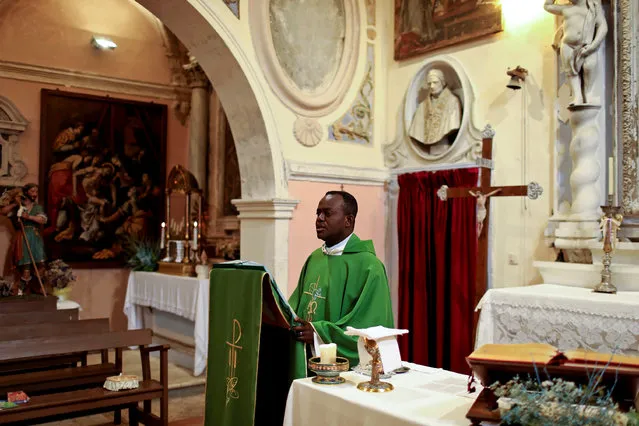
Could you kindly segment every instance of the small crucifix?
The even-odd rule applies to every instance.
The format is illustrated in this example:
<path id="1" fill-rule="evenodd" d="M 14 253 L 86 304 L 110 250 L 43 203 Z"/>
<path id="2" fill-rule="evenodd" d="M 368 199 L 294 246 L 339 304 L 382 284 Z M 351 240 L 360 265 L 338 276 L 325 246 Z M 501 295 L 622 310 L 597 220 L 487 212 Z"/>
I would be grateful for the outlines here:
<path id="1" fill-rule="evenodd" d="M 478 166 L 482 168 L 480 178 L 481 187 L 458 187 L 450 188 L 445 185 L 440 188 L 437 192 L 438 197 L 443 201 L 452 198 L 460 198 L 475 197 L 477 201 L 477 227 L 478 249 L 476 270 L 475 307 L 486 291 L 488 275 L 488 239 L 487 232 L 490 208 L 490 196 L 526 196 L 533 200 L 539 198 L 543 192 L 543 188 L 536 182 L 532 182 L 527 185 L 513 186 L 491 186 L 491 174 L 493 166 L 492 153 L 492 146 L 494 131 L 488 127 L 484 132 L 482 142 L 482 158 L 477 159 Z"/>

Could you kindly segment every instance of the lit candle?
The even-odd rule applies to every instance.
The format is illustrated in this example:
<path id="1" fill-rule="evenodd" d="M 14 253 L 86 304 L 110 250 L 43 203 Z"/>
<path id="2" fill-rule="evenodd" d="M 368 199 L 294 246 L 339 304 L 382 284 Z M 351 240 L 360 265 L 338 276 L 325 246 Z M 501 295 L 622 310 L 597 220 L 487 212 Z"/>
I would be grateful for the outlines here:
<path id="1" fill-rule="evenodd" d="M 608 166 L 609 173 L 608 180 L 608 195 L 613 195 L 614 193 L 614 164 L 613 157 L 609 157 Z"/>
<path id="2" fill-rule="evenodd" d="M 163 222 L 161 224 L 161 234 L 160 249 L 164 249 L 165 247 L 165 239 L 166 233 L 165 235 L 166 229 L 166 224 L 167 223 Z"/>
<path id="3" fill-rule="evenodd" d="M 320 353 L 320 364 L 336 364 L 336 353 L 337 347 L 335 343 L 319 345 Z"/>
<path id="4" fill-rule="evenodd" d="M 196 249 L 198 245 L 198 222 L 196 221 L 194 221 L 193 228 L 193 239 L 192 246 L 193 244 L 193 249 Z"/>

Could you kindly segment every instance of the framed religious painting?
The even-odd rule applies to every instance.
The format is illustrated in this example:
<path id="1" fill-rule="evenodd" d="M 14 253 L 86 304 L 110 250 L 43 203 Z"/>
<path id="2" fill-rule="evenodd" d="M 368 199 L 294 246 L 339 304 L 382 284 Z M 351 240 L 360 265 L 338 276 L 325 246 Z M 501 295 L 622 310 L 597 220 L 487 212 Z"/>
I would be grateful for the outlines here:
<path id="1" fill-rule="evenodd" d="M 152 241 L 159 238 L 159 212 L 163 212 L 166 153 L 167 109 L 165 105 L 42 89 L 41 95 L 40 180 L 40 201 L 49 219 L 42 232 L 49 258 L 61 258 L 77 267 L 114 267 L 123 265 L 127 258 L 126 248 L 143 241 Z"/>
<path id="2" fill-rule="evenodd" d="M 435 50 L 454 45 L 498 32 L 503 31 L 501 4 L 495 1 L 463 0 L 395 0 L 395 36 L 394 55 L 396 60 L 402 60 Z"/>

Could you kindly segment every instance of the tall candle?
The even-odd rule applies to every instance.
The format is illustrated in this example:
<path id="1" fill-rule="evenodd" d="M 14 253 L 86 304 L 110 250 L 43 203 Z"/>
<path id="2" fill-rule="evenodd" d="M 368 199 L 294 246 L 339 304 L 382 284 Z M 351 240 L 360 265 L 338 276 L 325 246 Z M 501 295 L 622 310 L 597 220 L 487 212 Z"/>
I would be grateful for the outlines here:
<path id="1" fill-rule="evenodd" d="M 335 343 L 319 345 L 320 353 L 320 364 L 336 364 L 336 351 L 337 347 Z"/>
<path id="2" fill-rule="evenodd" d="M 613 157 L 609 157 L 608 166 L 609 175 L 608 178 L 608 195 L 613 195 L 614 193 L 614 164 Z"/>
<path id="3" fill-rule="evenodd" d="M 165 247 L 166 228 L 166 224 L 167 223 L 163 222 L 161 224 L 161 234 L 160 249 L 164 249 Z"/>
<path id="4" fill-rule="evenodd" d="M 192 246 L 193 244 L 193 249 L 196 249 L 198 245 L 198 222 L 196 221 L 194 221 L 193 228 L 193 239 Z"/>

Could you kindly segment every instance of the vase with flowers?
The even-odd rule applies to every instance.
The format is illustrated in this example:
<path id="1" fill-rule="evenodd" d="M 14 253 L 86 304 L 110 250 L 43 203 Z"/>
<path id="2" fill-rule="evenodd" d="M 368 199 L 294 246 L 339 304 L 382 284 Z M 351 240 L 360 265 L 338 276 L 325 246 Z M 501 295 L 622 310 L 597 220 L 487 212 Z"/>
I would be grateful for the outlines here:
<path id="1" fill-rule="evenodd" d="M 48 263 L 45 273 L 45 280 L 52 289 L 52 293 L 60 300 L 67 300 L 72 288 L 72 284 L 76 279 L 72 269 L 70 266 L 60 259 L 58 259 Z"/>

